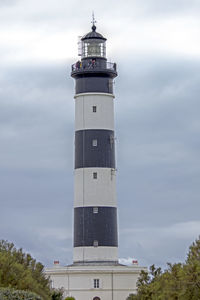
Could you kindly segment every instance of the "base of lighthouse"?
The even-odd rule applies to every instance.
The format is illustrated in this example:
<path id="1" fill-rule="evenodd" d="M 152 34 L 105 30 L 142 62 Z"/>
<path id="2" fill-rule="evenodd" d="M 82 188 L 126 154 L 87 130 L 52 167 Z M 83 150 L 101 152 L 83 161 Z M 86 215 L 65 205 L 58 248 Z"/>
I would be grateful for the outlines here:
<path id="1" fill-rule="evenodd" d="M 138 266 L 139 265 L 126 266 L 118 264 L 119 265 L 102 265 L 102 262 L 101 265 L 93 264 L 85 265 L 80 265 L 76 264 L 64 267 L 57 265 L 52 268 L 47 268 L 45 272 L 47 276 L 49 276 L 52 283 L 52 287 L 57 289 L 62 288 L 64 292 L 64 297 L 73 296 L 77 300 L 124 300 L 131 294 L 136 294 L 136 283 L 140 273 L 142 270 L 147 271 L 147 268 Z"/>

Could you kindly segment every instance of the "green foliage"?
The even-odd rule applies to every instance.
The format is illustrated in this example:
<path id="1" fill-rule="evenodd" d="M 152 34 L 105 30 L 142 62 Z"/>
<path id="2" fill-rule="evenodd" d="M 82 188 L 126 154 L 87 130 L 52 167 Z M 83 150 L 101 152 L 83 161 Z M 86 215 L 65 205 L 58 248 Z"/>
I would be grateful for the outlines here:
<path id="1" fill-rule="evenodd" d="M 36 294 L 31 292 L 16 290 L 8 288 L 0 288 L 0 299 L 3 300 L 42 300 L 42 298 Z"/>
<path id="2" fill-rule="evenodd" d="M 130 294 L 127 298 L 127 300 L 137 300 L 138 298 L 137 299 L 137 295 L 133 294 Z"/>
<path id="3" fill-rule="evenodd" d="M 75 298 L 71 296 L 69 296 L 64 299 L 66 300 L 75 300 Z"/>
<path id="4" fill-rule="evenodd" d="M 51 295 L 49 279 L 46 278 L 44 272 L 44 266 L 40 262 L 36 262 L 36 260 L 32 258 L 30 254 L 23 253 L 22 249 L 16 249 L 13 243 L 8 243 L 7 241 L 1 240 L 0 243 L 0 287 L 6 287 L 13 288 L 19 290 L 30 291 L 35 293 L 41 296 L 45 300 L 51 299 Z"/>
<path id="5" fill-rule="evenodd" d="M 150 268 L 149 273 L 142 271 L 139 278 L 137 282 L 137 286 L 138 290 L 137 295 L 130 294 L 127 300 L 194 300 L 200 300 L 200 237 L 190 246 L 186 261 L 184 264 L 178 263 L 172 264 L 168 263 L 167 268 L 163 273 L 160 268 L 156 268 L 153 264 Z"/>
<path id="6" fill-rule="evenodd" d="M 63 290 L 61 289 L 53 289 L 51 296 L 51 299 L 54 300 L 62 300 L 63 298 Z"/>

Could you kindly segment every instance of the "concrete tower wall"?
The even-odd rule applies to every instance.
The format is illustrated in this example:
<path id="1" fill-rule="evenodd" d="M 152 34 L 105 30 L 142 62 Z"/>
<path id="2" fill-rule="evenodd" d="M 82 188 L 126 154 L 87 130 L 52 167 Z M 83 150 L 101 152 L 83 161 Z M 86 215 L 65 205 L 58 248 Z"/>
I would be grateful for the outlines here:
<path id="1" fill-rule="evenodd" d="M 75 182 L 74 187 L 74 246 L 73 259 L 74 263 L 89 262 L 99 263 L 110 262 L 117 262 L 118 258 L 117 210 L 116 197 L 116 181 L 114 135 L 114 94 L 90 92 L 90 93 L 75 94 L 75 173 L 74 178 Z"/>
<path id="2" fill-rule="evenodd" d="M 75 247 L 74 250 L 73 257 L 76 262 L 80 261 L 95 262 L 103 262 L 116 261 L 116 260 L 118 257 L 118 248 L 116 247 L 110 247 L 106 246 L 108 247 L 96 247 L 98 248 L 92 247 Z"/>
<path id="3" fill-rule="evenodd" d="M 74 176 L 75 180 L 74 191 L 74 207 L 91 206 L 95 207 L 106 206 L 111 206 L 116 207 L 116 173 L 115 169 L 107 168 L 80 168 L 75 170 L 75 174 Z M 97 179 L 92 178 L 94 173 L 97 173 Z"/>
<path id="4" fill-rule="evenodd" d="M 110 94 L 102 93 L 85 93 L 83 94 L 79 94 L 75 96 L 75 129 L 76 131 L 84 129 L 103 129 L 114 130 L 114 102 L 113 104 L 114 95 Z"/>

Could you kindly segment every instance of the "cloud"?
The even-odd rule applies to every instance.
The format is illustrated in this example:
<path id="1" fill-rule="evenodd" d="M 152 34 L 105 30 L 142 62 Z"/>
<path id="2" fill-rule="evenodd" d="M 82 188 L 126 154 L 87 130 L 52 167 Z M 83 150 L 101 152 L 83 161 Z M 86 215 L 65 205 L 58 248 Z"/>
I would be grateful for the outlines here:
<path id="1" fill-rule="evenodd" d="M 55 235 L 48 234 L 44 234 L 45 229 L 38 226 L 30 227 L 25 228 L 18 225 L 16 228 L 10 227 L 10 229 L 7 225 L 6 232 L 7 230 L 7 237 L 1 235 L 1 237 L 6 239 L 15 244 L 17 248 L 22 248 L 26 253 L 30 253 L 33 257 L 47 266 L 52 267 L 54 260 L 59 259 L 62 266 L 63 265 L 70 264 L 72 260 L 72 242 L 67 236 L 67 234 L 64 234 L 64 228 L 55 229 L 51 227 L 52 231 L 59 234 L 59 236 Z M 63 236 L 60 235 L 60 231 L 63 231 Z M 48 232 L 49 225 L 46 233 Z"/>
<path id="2" fill-rule="evenodd" d="M 67 1 L 60 0 L 57 2 L 53 0 L 49 1 L 25 1 L 21 0 L 17 5 L 5 10 L 4 8 L 0 14 L 0 20 L 1 27 L 0 40 L 1 56 L 2 60 L 8 64 L 24 63 L 25 60 L 34 63 L 68 58 L 73 59 L 77 54 L 77 37 L 84 34 L 83 28 L 90 31 L 91 7 L 96 10 L 97 28 L 111 40 L 108 43 L 108 57 L 113 56 L 118 58 L 126 53 L 128 58 L 130 51 L 138 53 L 144 52 L 161 53 L 167 52 L 185 55 L 194 55 L 199 56 L 200 46 L 199 40 L 196 38 L 199 34 L 199 5 L 198 1 L 167 1 L 167 2 L 151 0 L 152 1 L 126 1 L 125 3 L 113 1 L 106 3 L 107 10 L 104 9 L 104 2 L 94 1 L 87 1 L 84 7 L 77 11 L 77 7 L 80 6 L 80 1 Z M 110 18 L 110 11 L 112 11 L 113 19 Z"/>
<path id="3" fill-rule="evenodd" d="M 157 16 L 162 15 L 160 16 L 164 16 L 175 15 L 176 16 L 183 13 L 194 12 L 196 8 L 200 6 L 199 1 L 195 0 L 193 0 L 189 2 L 186 0 L 170 0 L 166 2 L 156 0 L 152 0 L 148 1 L 143 0 L 141 1 L 136 1 L 135 3 L 137 8 L 138 7 L 141 11 L 146 13 L 146 15 L 151 17 L 156 15 Z"/>
<path id="4" fill-rule="evenodd" d="M 44 68 L 33 68 L 29 67 L 22 69 L 10 69 L 8 73 L 2 81 L 5 89 L 1 89 L 0 94 L 2 100 L 0 104 L 0 122 L 1 126 L 0 139 L 2 143 L 2 148 L 1 163 L 3 167 L 10 166 L 22 166 L 42 167 L 42 165 L 56 167 L 56 164 L 63 165 L 63 160 L 60 160 L 61 157 L 67 159 L 69 155 L 67 151 L 72 155 L 72 146 L 73 134 L 73 121 L 72 117 L 73 111 L 73 99 L 72 90 L 69 92 L 65 78 L 64 70 L 58 67 L 48 67 Z M 11 151 L 7 151 L 8 146 L 10 149 L 15 148 L 15 156 Z M 63 150 L 58 146 L 63 143 Z M 69 160 L 70 167 L 72 165 L 71 160 Z M 70 138 L 63 139 L 65 136 Z"/>
<path id="5" fill-rule="evenodd" d="M 183 221 L 198 219 L 198 185 L 197 181 L 199 169 L 196 163 L 198 155 L 196 135 L 199 131 L 198 110 L 198 89 L 198 61 L 190 61 L 174 58 L 141 56 L 139 61 L 135 60 L 130 61 L 130 66 L 119 71 L 120 76 L 116 85 L 116 105 L 117 128 L 118 192 L 120 235 L 120 257 L 127 257 L 131 255 L 138 258 L 140 264 L 147 265 L 154 263 L 164 265 L 163 254 L 166 260 L 184 259 L 183 250 L 196 234 L 194 223 L 186 238 L 179 239 L 172 234 L 173 229 L 181 233 Z M 4 87 L 1 91 L 1 109 L 0 118 L 1 128 L 0 137 L 2 148 L 0 177 L 3 184 L 1 191 L 1 198 L 4 204 L 1 220 L 7 224 L 6 217 L 7 213 L 17 225 L 18 230 L 11 234 L 5 227 L 1 229 L 10 240 L 16 241 L 49 266 L 56 257 L 63 263 L 70 262 L 72 247 L 72 228 L 73 170 L 73 98 L 72 79 L 65 79 L 65 71 L 62 64 L 59 65 L 28 66 L 21 68 L 9 68 L 1 80 Z M 177 251 L 161 247 L 163 232 L 167 244 L 175 243 Z M 151 229 L 156 239 L 151 242 L 147 237 L 151 235 Z M 46 258 L 45 251 L 48 247 L 51 254 Z M 180 228 L 168 224 L 176 224 L 180 222 Z M 134 70 L 131 77 L 127 76 Z M 35 243 L 41 243 L 39 248 Z M 14 153 L 7 149 L 14 149 Z M 11 205 L 14 210 L 10 212 Z M 130 228 L 136 228 L 133 232 Z"/>
<path id="6" fill-rule="evenodd" d="M 0 79 L 2 88 L 0 92 L 0 135 L 1 153 L 0 162 L 1 168 L 0 172 L 1 188 L 0 197 L 3 208 L 0 213 L 1 223 L 1 229 L 0 234 L 2 238 L 15 242 L 18 247 L 22 247 L 43 263 L 50 265 L 59 251 L 60 259 L 63 263 L 70 263 L 72 244 L 72 236 L 67 236 L 67 231 L 71 232 L 72 214 L 73 170 L 73 92 L 65 78 L 65 70 L 63 65 L 28 66 L 8 68 L 4 70 Z M 61 229 L 66 235 L 61 238 Z M 49 253 L 47 258 L 46 251 Z"/>
<path id="7" fill-rule="evenodd" d="M 187 221 L 189 222 L 176 223 L 166 226 L 154 227 L 132 228 L 134 229 L 129 228 L 121 230 L 121 241 L 124 246 L 125 244 L 127 249 L 133 249 L 131 254 L 139 260 L 139 264 L 144 264 L 149 265 L 151 264 L 162 265 L 163 268 L 167 262 L 182 262 L 185 260 L 188 249 L 190 244 L 198 237 L 200 230 L 200 221 Z"/>
<path id="8" fill-rule="evenodd" d="M 77 36 L 90 31 L 91 7 L 96 11 L 97 27 L 108 39 L 107 44 L 108 59 L 112 58 L 117 62 L 119 75 L 115 81 L 115 106 L 117 147 L 117 176 L 120 240 L 120 255 L 128 264 L 131 256 L 138 258 L 140 264 L 147 265 L 154 263 L 162 266 L 168 261 L 184 260 L 188 247 L 199 231 L 199 139 L 200 128 L 199 115 L 199 52 L 200 46 L 197 38 L 199 34 L 198 1 L 125 1 L 110 1 L 105 8 L 105 2 L 88 1 L 80 8 L 80 1 L 22 1 L 16 2 L 3 2 L 11 5 L 2 7 L 0 14 L 1 31 L 0 36 L 1 55 L 0 94 L 0 143 L 1 147 L 0 166 L 0 180 L 1 184 L 0 199 L 3 208 L 0 212 L 1 225 L 0 236 L 15 242 L 17 246 L 22 247 L 47 265 L 51 265 L 54 259 L 59 259 L 63 265 L 72 261 L 72 242 L 73 186 L 74 84 L 70 76 L 70 66 L 77 58 Z"/>
<path id="9" fill-rule="evenodd" d="M 21 1 L 22 0 L 0 0 L 0 7 L 3 7 L 1 8 L 6 7 L 7 7 L 19 4 Z"/>
<path id="10" fill-rule="evenodd" d="M 134 258 L 129 257 L 127 258 L 119 258 L 119 263 L 121 264 L 131 266 L 129 265 L 137 264 L 136 261 L 138 261 Z"/>

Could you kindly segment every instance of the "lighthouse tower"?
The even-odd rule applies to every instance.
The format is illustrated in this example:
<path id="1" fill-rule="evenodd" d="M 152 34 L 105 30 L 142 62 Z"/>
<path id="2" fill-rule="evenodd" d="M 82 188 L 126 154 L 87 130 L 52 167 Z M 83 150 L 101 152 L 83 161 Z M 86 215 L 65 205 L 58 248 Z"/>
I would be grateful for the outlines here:
<path id="1" fill-rule="evenodd" d="M 130 266 L 123 265 L 118 262 L 118 239 L 117 216 L 116 189 L 115 143 L 114 124 L 114 105 L 113 80 L 117 75 L 116 64 L 107 62 L 106 55 L 106 38 L 96 31 L 94 18 L 91 32 L 81 38 L 79 46 L 81 59 L 72 65 L 71 75 L 75 80 L 75 147 L 74 182 L 74 231 L 73 264 L 66 266 L 61 266 L 58 261 L 54 261 L 54 267 L 46 269 L 45 274 L 50 277 L 53 288 L 62 288 L 65 297 L 72 296 L 77 300 L 121 300 L 126 298 L 137 290 L 136 283 L 141 271 L 147 271 L 147 268 L 138 266 L 137 260 Z"/>
<path id="2" fill-rule="evenodd" d="M 75 167 L 74 230 L 74 247 L 73 260 L 75 264 L 96 263 L 118 264 L 118 252 L 117 213 L 115 182 L 115 146 L 114 123 L 114 108 L 113 79 L 117 76 L 116 63 L 108 63 L 106 57 L 106 39 L 96 31 L 96 27 L 93 21 L 92 31 L 82 37 L 80 42 L 81 54 L 81 61 L 76 62 L 72 67 L 71 75 L 75 80 Z"/>

